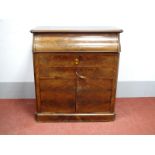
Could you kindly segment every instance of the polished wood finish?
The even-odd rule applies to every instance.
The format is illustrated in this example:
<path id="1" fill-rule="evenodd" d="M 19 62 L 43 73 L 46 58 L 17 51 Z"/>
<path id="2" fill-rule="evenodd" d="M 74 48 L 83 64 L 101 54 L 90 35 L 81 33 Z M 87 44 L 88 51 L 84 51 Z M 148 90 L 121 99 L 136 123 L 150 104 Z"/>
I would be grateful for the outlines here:
<path id="1" fill-rule="evenodd" d="M 33 47 L 34 69 L 35 80 L 36 96 L 36 106 L 37 108 L 36 119 L 43 122 L 50 121 L 109 121 L 114 120 L 115 116 L 114 112 L 118 70 L 119 55 L 120 49 L 119 33 L 123 31 L 119 29 L 100 29 L 94 30 L 90 29 L 86 30 L 77 29 L 42 29 L 38 28 L 31 31 L 33 34 Z"/>
<path id="2" fill-rule="evenodd" d="M 34 52 L 103 52 L 101 51 L 108 52 L 117 52 L 119 48 L 119 41 L 117 33 L 92 33 L 88 32 L 90 33 L 40 33 L 42 34 L 38 33 L 35 34 L 34 43 L 35 41 L 34 48 Z"/>
<path id="3" fill-rule="evenodd" d="M 95 32 L 99 32 L 99 33 L 103 32 L 106 33 L 104 32 L 111 33 L 119 33 L 123 32 L 123 30 L 115 27 L 104 26 L 103 28 L 103 26 L 85 27 L 62 27 L 46 26 L 39 26 L 31 30 L 32 33 L 38 33 L 43 32 L 43 33 L 47 32 L 58 33 L 58 32 L 65 33 L 67 32 L 72 33 L 87 32 L 93 33 Z"/>
<path id="4" fill-rule="evenodd" d="M 36 119 L 37 121 L 46 122 L 83 122 L 87 121 L 92 122 L 101 122 L 105 121 L 103 122 L 111 121 L 115 120 L 115 114 L 113 113 L 69 113 L 71 114 L 63 113 L 37 113 L 36 115 Z"/>
<path id="5" fill-rule="evenodd" d="M 47 79 L 49 80 L 42 80 L 40 81 L 41 101 L 41 111 L 44 112 L 67 112 L 65 113 L 71 112 L 75 112 L 75 80 L 73 79 L 56 79 L 52 80 Z"/>

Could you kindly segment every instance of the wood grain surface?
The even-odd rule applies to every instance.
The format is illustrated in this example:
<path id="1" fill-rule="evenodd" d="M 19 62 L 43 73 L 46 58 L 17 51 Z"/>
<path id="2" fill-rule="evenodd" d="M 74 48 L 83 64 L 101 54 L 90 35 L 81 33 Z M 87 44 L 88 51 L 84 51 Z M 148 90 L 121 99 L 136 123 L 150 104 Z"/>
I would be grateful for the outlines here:
<path id="1" fill-rule="evenodd" d="M 34 35 L 33 46 L 34 69 L 36 93 L 36 102 L 37 108 L 36 119 L 43 122 L 50 121 L 112 121 L 115 117 L 115 102 L 117 81 L 119 60 L 120 45 L 119 36 L 121 30 L 109 31 L 106 30 L 101 32 L 101 30 L 95 31 L 90 30 L 86 31 L 77 30 L 77 31 L 60 30 L 56 29 L 56 30 L 49 29 L 49 31 L 40 29 L 32 31 Z"/>
<path id="2" fill-rule="evenodd" d="M 104 52 L 118 52 L 119 46 L 119 35 L 116 33 L 104 33 L 100 34 L 96 33 L 95 34 L 89 33 L 91 34 L 84 33 L 80 33 L 76 34 L 72 33 L 65 33 L 67 34 L 61 33 L 37 33 L 35 34 L 34 35 L 34 47 L 33 51 L 36 52 Z"/>

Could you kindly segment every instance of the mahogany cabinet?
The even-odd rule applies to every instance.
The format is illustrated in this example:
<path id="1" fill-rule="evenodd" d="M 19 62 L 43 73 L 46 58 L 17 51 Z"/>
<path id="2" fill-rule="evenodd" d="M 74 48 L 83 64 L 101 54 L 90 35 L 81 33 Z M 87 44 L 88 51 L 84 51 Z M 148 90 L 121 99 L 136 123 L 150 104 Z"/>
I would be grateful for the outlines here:
<path id="1" fill-rule="evenodd" d="M 35 79 L 36 101 L 36 119 L 43 122 L 66 121 L 112 121 L 115 117 L 115 100 L 117 80 L 120 47 L 119 34 L 123 31 L 120 29 L 106 27 L 90 28 L 71 28 L 49 27 L 39 27 L 30 31 L 33 33 L 33 51 L 34 71 Z"/>

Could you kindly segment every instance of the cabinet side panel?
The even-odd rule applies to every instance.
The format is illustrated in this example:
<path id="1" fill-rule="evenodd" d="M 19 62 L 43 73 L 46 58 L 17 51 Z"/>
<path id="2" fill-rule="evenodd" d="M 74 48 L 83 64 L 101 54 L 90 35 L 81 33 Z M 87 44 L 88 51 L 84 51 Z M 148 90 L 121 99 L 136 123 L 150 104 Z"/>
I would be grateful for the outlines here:
<path id="1" fill-rule="evenodd" d="M 112 94 L 111 97 L 112 95 L 111 100 L 110 112 L 114 112 L 115 108 L 116 93 L 117 85 L 118 72 L 119 64 L 119 53 L 115 54 L 115 60 L 114 75 L 112 87 Z"/>
<path id="2" fill-rule="evenodd" d="M 39 76 L 39 54 L 35 53 L 33 55 L 34 72 L 34 77 L 35 83 L 35 87 L 36 101 L 36 106 L 37 112 L 40 112 L 40 91 Z"/>

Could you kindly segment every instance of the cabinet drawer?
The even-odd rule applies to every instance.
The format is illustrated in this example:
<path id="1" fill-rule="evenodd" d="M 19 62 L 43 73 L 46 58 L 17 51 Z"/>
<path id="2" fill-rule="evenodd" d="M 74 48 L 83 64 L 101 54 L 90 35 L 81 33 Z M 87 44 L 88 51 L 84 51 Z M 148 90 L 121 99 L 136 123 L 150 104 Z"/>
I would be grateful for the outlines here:
<path id="1" fill-rule="evenodd" d="M 95 53 L 79 54 L 81 53 L 74 54 L 76 53 L 69 54 L 65 53 L 61 54 L 52 54 L 46 53 L 44 54 L 39 54 L 39 62 L 40 66 L 53 67 L 111 67 L 113 68 L 115 64 L 115 58 L 118 56 L 115 54 L 109 54 Z"/>

